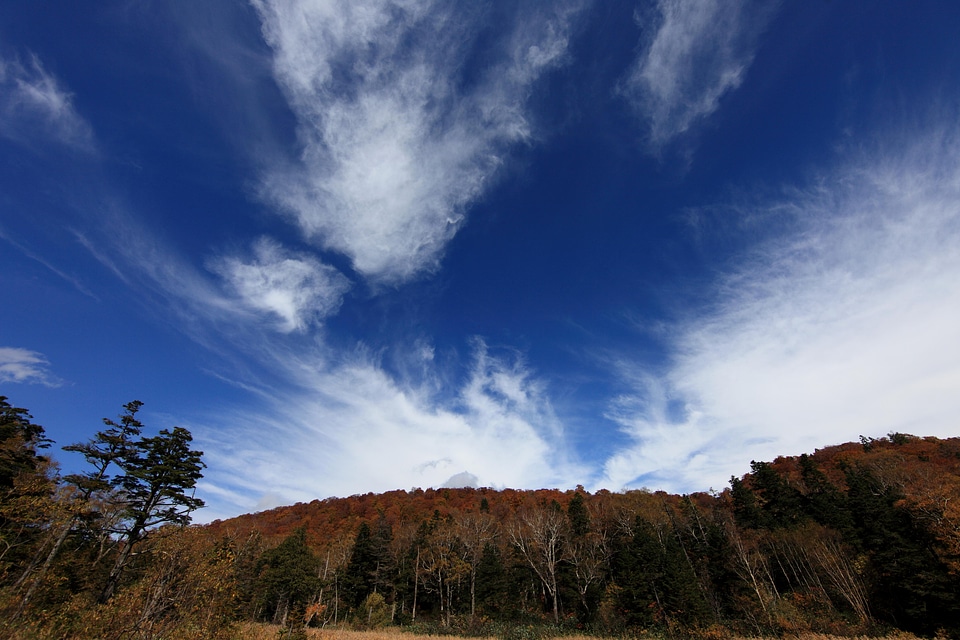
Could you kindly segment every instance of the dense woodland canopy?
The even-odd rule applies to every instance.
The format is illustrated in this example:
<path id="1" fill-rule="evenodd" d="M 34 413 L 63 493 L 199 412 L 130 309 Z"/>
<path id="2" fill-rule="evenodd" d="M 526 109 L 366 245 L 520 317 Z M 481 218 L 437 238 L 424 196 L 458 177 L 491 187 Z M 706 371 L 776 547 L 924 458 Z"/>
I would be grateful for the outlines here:
<path id="1" fill-rule="evenodd" d="M 242 620 L 270 621 L 292 628 L 308 625 L 403 626 L 489 635 L 517 625 L 539 625 L 614 634 L 651 630 L 706 637 L 817 632 L 857 635 L 897 628 L 920 634 L 960 637 L 960 438 L 922 438 L 904 434 L 828 447 L 807 455 L 752 463 L 751 471 L 722 492 L 681 496 L 652 491 L 420 489 L 319 500 L 199 526 L 186 526 L 191 512 L 203 504 L 191 494 L 203 465 L 185 430 L 176 428 L 145 437 L 135 401 L 87 442 L 68 446 L 89 461 L 87 473 L 60 478 L 42 428 L 4 398 L 0 402 L 0 615 L 0 631 L 12 637 L 230 637 L 232 623 Z"/>

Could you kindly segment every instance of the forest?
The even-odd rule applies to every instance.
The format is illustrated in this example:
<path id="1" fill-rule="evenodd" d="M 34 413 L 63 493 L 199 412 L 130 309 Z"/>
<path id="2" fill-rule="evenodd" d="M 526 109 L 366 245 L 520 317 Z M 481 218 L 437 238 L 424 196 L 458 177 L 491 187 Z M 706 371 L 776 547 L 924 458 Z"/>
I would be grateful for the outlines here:
<path id="1" fill-rule="evenodd" d="M 923 636 L 960 638 L 960 438 L 939 439 L 897 433 L 824 448 L 805 455 L 751 463 L 751 471 L 720 492 L 675 495 L 653 490 L 622 491 L 475 489 L 415 489 L 318 500 L 198 526 L 189 524 L 191 513 L 204 504 L 193 493 L 203 469 L 202 453 L 191 448 L 191 433 L 176 426 L 149 436 L 136 415 L 142 403 L 133 402 L 86 442 L 66 445 L 88 462 L 84 474 L 60 476 L 44 432 L 27 411 L 0 398 L 0 638 L 233 638 L 240 623 L 261 622 L 278 625 L 282 637 L 296 637 L 310 627 L 367 629 L 391 626 L 424 633 L 515 638 L 517 629 L 542 629 L 544 633 L 624 637 L 644 635 L 712 639 L 817 633 L 844 636 L 877 636 L 899 630 Z"/>

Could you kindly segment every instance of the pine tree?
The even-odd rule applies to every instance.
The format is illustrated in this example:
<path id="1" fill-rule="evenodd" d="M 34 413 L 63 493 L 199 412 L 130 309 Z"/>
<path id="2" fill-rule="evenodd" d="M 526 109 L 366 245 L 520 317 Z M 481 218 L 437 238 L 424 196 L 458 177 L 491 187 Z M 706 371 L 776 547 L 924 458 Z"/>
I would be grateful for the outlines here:
<path id="1" fill-rule="evenodd" d="M 476 601 L 478 610 L 486 615 L 501 613 L 507 608 L 508 593 L 507 588 L 508 583 L 506 570 L 500 550 L 493 542 L 488 542 L 484 546 L 476 571 Z"/>
<path id="2" fill-rule="evenodd" d="M 13 489 L 15 478 L 19 473 L 36 471 L 47 459 L 39 454 L 38 449 L 48 448 L 51 441 L 45 436 L 44 428 L 31 422 L 32 417 L 27 410 L 10 405 L 6 396 L 0 396 L 0 492 Z"/>
<path id="3" fill-rule="evenodd" d="M 306 530 L 301 526 L 274 548 L 264 552 L 259 564 L 259 578 L 257 583 L 261 593 L 260 604 L 265 611 L 269 611 L 273 622 L 285 627 L 291 614 L 299 620 L 307 606 L 313 600 L 320 588 L 320 580 L 318 576 L 319 561 L 306 542 Z"/>
<path id="4" fill-rule="evenodd" d="M 570 525 L 570 533 L 573 538 L 581 538 L 587 534 L 591 528 L 590 517 L 589 512 L 585 504 L 583 496 L 580 492 L 576 492 L 570 501 L 567 508 L 567 513 Z"/>
<path id="5" fill-rule="evenodd" d="M 99 432 L 90 442 L 69 446 L 68 450 L 80 452 L 94 468 L 89 473 L 67 477 L 87 499 L 95 493 L 108 493 L 108 501 L 121 509 L 120 525 L 110 531 L 120 539 L 120 550 L 99 597 L 100 603 L 111 599 L 136 546 L 156 527 L 163 524 L 186 525 L 190 520 L 190 513 L 204 505 L 203 501 L 193 496 L 196 483 L 202 476 L 202 452 L 190 449 L 192 437 L 189 431 L 180 427 L 162 430 L 155 437 L 141 437 L 142 425 L 135 415 L 143 404 L 139 400 L 124 405 L 126 412 L 118 423 L 108 419 L 103 420 L 108 428 Z M 115 467 L 118 473 L 111 477 L 109 472 Z"/>
<path id="6" fill-rule="evenodd" d="M 378 565 L 378 560 L 372 533 L 369 525 L 364 521 L 358 529 L 350 559 L 344 574 L 342 585 L 342 592 L 343 600 L 351 607 L 358 607 L 367 596 L 374 590 Z"/>
<path id="7" fill-rule="evenodd" d="M 931 635 L 939 628 L 956 629 L 960 609 L 955 578 L 933 550 L 932 535 L 913 518 L 907 509 L 900 506 L 903 496 L 898 487 L 881 482 L 867 467 L 859 465 L 847 470 L 848 497 L 854 520 L 860 550 L 870 559 L 872 579 L 871 611 L 902 629 Z"/>

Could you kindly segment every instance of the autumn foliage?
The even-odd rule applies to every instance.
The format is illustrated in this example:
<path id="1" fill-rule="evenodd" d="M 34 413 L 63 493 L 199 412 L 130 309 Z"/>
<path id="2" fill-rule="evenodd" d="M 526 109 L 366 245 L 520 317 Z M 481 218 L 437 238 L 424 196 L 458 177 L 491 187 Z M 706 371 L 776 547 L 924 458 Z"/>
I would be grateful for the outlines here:
<path id="1" fill-rule="evenodd" d="M 318 624 L 363 623 L 359 605 L 369 593 L 379 593 L 390 606 L 392 624 L 432 623 L 470 631 L 480 622 L 544 623 L 609 632 L 643 629 L 682 630 L 686 633 L 791 634 L 808 633 L 865 634 L 895 627 L 921 634 L 957 634 L 960 617 L 960 440 L 893 435 L 825 448 L 808 455 L 752 463 L 751 473 L 731 480 L 731 487 L 720 493 L 681 496 L 645 491 L 618 492 L 574 490 L 419 489 L 320 500 L 213 523 L 207 529 L 225 536 L 262 535 L 266 545 L 276 544 L 301 527 L 319 563 L 323 586 L 316 596 L 325 605 Z"/>
<path id="2" fill-rule="evenodd" d="M 0 448 L 0 636 L 15 638 L 155 638 L 316 637 L 317 629 L 398 630 L 513 638 L 543 638 L 560 634 L 661 635 L 719 640 L 741 636 L 960 636 L 960 439 L 917 438 L 903 433 L 825 448 L 807 455 L 751 463 L 751 471 L 722 492 L 681 496 L 647 491 L 420 489 L 319 500 L 198 526 L 186 526 L 186 511 L 158 526 L 141 527 L 122 502 L 121 483 L 95 473 L 64 483 L 43 451 L 49 443 L 25 411 L 5 405 Z M 198 462 L 194 451 L 179 456 Z"/>

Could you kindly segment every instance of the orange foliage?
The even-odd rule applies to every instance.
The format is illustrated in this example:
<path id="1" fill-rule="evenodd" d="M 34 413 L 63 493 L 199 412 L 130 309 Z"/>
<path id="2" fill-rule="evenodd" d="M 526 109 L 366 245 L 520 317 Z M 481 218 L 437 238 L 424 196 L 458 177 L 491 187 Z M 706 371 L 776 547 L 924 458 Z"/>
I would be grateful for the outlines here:
<path id="1" fill-rule="evenodd" d="M 239 536 L 258 530 L 267 543 L 277 542 L 302 525 L 307 528 L 309 545 L 322 552 L 352 539 L 361 523 L 374 524 L 382 517 L 397 535 L 413 529 L 437 512 L 442 516 L 480 511 L 481 500 L 486 499 L 490 512 L 501 521 L 506 521 L 524 504 L 556 501 L 565 509 L 575 492 L 555 489 L 527 490 L 479 488 L 435 489 L 417 489 L 373 493 L 301 503 L 212 523 L 208 527 L 213 534 Z M 810 457 L 831 483 L 846 491 L 845 469 L 857 465 L 866 466 L 883 484 L 896 486 L 906 497 L 902 504 L 927 523 L 936 534 L 944 557 L 951 558 L 951 566 L 960 573 L 960 438 L 943 439 L 893 434 L 888 438 L 866 439 L 860 443 L 846 443 L 816 450 Z M 581 493 L 613 522 L 624 527 L 630 527 L 635 516 L 640 515 L 651 522 L 663 521 L 668 510 L 677 512 L 682 497 L 659 491 L 597 492 L 592 496 L 581 488 Z M 770 465 L 794 487 L 803 487 L 798 457 L 778 457 Z M 729 491 L 725 490 L 720 494 L 696 493 L 687 497 L 702 510 L 709 510 L 719 497 L 721 503 L 728 501 Z"/>
<path id="2" fill-rule="evenodd" d="M 499 490 L 487 488 L 459 488 L 455 489 L 414 489 L 410 491 L 400 490 L 378 494 L 370 493 L 342 498 L 330 498 L 288 506 L 211 523 L 207 527 L 213 534 L 221 535 L 243 536 L 258 530 L 268 543 L 281 540 L 299 527 L 306 527 L 309 544 L 316 549 L 326 549 L 333 541 L 353 536 L 363 521 L 373 526 L 381 517 L 396 531 L 418 526 L 421 521 L 431 518 L 436 510 L 442 516 L 480 511 L 482 499 L 486 498 L 490 512 L 502 519 L 515 512 L 518 506 L 527 501 L 546 502 L 556 501 L 565 509 L 574 494 L 574 490 L 543 489 L 534 491 L 509 489 Z"/>

